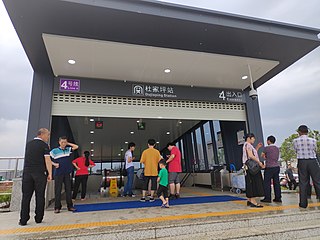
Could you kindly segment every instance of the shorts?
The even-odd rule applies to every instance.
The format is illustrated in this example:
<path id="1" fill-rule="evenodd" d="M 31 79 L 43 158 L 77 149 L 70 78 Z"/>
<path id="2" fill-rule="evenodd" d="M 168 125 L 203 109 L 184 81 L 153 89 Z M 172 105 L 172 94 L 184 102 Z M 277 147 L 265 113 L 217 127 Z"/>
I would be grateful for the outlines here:
<path id="1" fill-rule="evenodd" d="M 148 190 L 149 182 L 151 179 L 151 190 L 156 191 L 157 189 L 157 176 L 145 176 L 144 180 L 143 189 L 144 190 L 148 191 L 146 190 Z"/>
<path id="2" fill-rule="evenodd" d="M 179 184 L 180 182 L 179 173 L 177 172 L 169 172 L 169 184 L 176 183 L 174 184 Z"/>
<path id="3" fill-rule="evenodd" d="M 159 198 L 162 194 L 164 198 L 168 198 L 168 188 L 164 186 L 160 185 L 159 186 L 159 187 L 157 191 L 157 195 Z"/>

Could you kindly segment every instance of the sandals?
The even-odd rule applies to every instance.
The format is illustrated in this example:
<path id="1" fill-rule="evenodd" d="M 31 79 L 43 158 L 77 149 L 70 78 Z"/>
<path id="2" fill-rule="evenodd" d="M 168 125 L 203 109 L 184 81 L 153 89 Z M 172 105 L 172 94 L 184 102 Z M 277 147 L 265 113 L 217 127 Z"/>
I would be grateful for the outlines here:
<path id="1" fill-rule="evenodd" d="M 255 204 L 249 201 L 247 201 L 247 206 L 253 207 L 256 208 L 263 208 L 263 206 L 259 204 Z"/>

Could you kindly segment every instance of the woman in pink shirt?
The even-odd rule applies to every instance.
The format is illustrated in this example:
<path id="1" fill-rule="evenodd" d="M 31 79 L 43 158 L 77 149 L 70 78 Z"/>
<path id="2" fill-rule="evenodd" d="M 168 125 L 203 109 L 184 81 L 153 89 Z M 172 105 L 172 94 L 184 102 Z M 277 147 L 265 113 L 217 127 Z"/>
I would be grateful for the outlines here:
<path id="1" fill-rule="evenodd" d="M 76 159 L 72 161 L 73 164 L 77 170 L 76 172 L 74 190 L 72 199 L 75 200 L 77 196 L 78 190 L 81 182 L 81 201 L 85 200 L 87 184 L 88 177 L 89 173 L 88 168 L 91 168 L 95 166 L 95 163 L 91 160 L 89 158 L 90 153 L 86 150 L 83 157 L 76 158 Z"/>
<path id="2" fill-rule="evenodd" d="M 246 171 L 245 179 L 246 185 L 246 197 L 248 198 L 247 205 L 247 206 L 259 208 L 263 207 L 262 205 L 258 204 L 255 198 L 258 197 L 264 197 L 263 178 L 260 170 L 257 174 L 252 174 L 248 171 Z M 254 160 L 255 161 L 259 164 L 261 168 L 265 168 L 264 163 L 260 162 L 257 150 L 263 145 L 260 142 L 255 149 L 253 146 L 254 142 L 255 142 L 255 138 L 254 134 L 250 133 L 245 136 L 246 142 L 244 143 L 243 150 L 243 164 L 246 165 L 246 162 L 250 159 Z"/>

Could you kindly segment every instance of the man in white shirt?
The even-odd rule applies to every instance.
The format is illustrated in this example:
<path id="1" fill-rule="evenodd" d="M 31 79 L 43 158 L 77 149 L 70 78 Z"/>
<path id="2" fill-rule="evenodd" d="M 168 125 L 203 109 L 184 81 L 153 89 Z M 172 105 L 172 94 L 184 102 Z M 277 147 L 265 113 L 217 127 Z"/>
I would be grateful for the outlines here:
<path id="1" fill-rule="evenodd" d="M 124 188 L 123 197 L 127 196 L 135 197 L 135 196 L 132 191 L 133 182 L 134 178 L 134 168 L 133 159 L 134 161 L 135 157 L 133 157 L 133 152 L 135 149 L 135 143 L 131 142 L 128 145 L 128 149 L 126 153 L 125 154 L 125 166 L 127 173 L 127 182 Z"/>

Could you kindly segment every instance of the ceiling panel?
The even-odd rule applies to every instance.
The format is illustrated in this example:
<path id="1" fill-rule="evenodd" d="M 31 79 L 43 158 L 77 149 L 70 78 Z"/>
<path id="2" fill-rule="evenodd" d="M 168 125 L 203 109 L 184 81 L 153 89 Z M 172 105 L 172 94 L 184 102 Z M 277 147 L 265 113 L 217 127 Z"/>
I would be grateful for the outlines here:
<path id="1" fill-rule="evenodd" d="M 250 58 L 181 50 L 147 46 L 95 40 L 62 36 L 43 34 L 43 38 L 53 71 L 56 76 L 68 76 L 129 81 L 156 83 L 183 85 L 191 85 L 205 87 L 246 89 L 249 85 L 249 78 L 242 80 L 241 77 L 245 75 L 249 75 L 248 68 L 248 63 L 252 69 L 253 81 L 257 80 L 279 64 L 279 62 L 270 60 Z M 69 58 L 77 62 L 73 65 L 68 63 Z M 164 69 L 170 69 L 171 73 L 165 73 Z"/>

